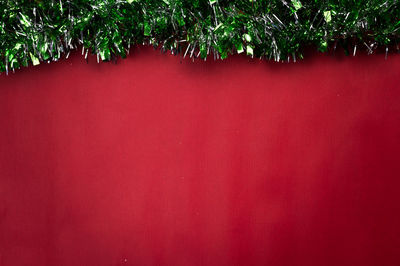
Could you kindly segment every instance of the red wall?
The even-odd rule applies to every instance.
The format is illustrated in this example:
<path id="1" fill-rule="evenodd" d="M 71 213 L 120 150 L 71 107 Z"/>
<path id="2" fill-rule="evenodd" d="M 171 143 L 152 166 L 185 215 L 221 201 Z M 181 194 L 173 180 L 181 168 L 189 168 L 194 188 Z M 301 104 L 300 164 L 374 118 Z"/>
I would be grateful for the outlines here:
<path id="1" fill-rule="evenodd" d="M 161 265 L 182 266 L 199 265 L 354 266 L 399 265 L 400 255 L 400 56 L 392 55 L 385 62 L 384 55 L 350 57 L 315 55 L 297 64 L 270 63 L 237 56 L 222 62 L 185 60 L 141 47 L 117 64 L 97 64 L 92 57 L 88 65 L 78 53 L 64 61 L 21 70 L 14 74 L 0 77 L 0 265 L 58 265 Z"/>

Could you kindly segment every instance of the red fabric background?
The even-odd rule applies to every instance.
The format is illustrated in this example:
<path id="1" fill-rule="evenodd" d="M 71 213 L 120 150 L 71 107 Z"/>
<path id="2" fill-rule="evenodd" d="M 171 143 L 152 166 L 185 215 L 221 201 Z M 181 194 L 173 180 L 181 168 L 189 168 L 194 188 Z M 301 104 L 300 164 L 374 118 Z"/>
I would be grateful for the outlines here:
<path id="1" fill-rule="evenodd" d="M 184 265 L 285 265 L 398 266 L 400 259 L 400 74 L 400 56 L 392 55 L 385 61 L 383 55 L 349 57 L 316 55 L 296 64 L 267 63 L 236 56 L 222 62 L 193 62 L 141 47 L 119 64 L 97 64 L 93 57 L 88 65 L 77 53 L 66 61 L 27 68 L 0 79 L 0 265 L 58 265 Z"/>

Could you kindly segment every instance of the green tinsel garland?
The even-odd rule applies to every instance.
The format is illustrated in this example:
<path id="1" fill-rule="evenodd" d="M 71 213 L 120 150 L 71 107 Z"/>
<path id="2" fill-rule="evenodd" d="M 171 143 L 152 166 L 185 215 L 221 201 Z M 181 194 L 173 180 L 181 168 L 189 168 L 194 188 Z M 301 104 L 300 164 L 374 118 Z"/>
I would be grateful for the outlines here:
<path id="1" fill-rule="evenodd" d="M 67 56 L 71 50 L 81 47 L 85 58 L 90 50 L 105 62 L 118 56 L 125 57 L 131 45 L 138 44 L 149 44 L 187 56 L 205 58 L 211 53 L 217 58 L 225 58 L 230 54 L 244 52 L 251 56 L 270 59 L 278 61 L 302 58 L 302 48 L 308 45 L 317 46 L 321 52 L 338 43 L 351 53 L 355 52 L 357 46 L 364 46 L 371 54 L 377 46 L 396 47 L 399 39 L 400 17 L 400 0 L 394 0 L 161 0 L 0 0 L 0 72 L 8 71 L 30 64 L 36 65 L 43 61 L 57 61 L 62 55 Z"/>

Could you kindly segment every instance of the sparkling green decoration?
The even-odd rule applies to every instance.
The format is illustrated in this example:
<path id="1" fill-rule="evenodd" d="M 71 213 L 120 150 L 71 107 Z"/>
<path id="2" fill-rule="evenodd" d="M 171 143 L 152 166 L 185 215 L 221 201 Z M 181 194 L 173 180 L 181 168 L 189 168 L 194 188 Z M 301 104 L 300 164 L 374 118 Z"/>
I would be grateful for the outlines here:
<path id="1" fill-rule="evenodd" d="M 370 54 L 379 47 L 383 47 L 387 50 L 396 48 L 400 35 L 400 0 L 394 0 L 0 0 L 0 72 L 7 72 L 30 64 L 37 65 L 42 62 L 56 61 L 62 57 L 67 57 L 72 50 L 81 49 L 84 57 L 91 53 L 96 54 L 98 60 L 107 61 L 126 56 L 131 46 L 138 44 L 146 44 L 184 56 L 206 59 L 210 54 L 216 59 L 223 59 L 233 53 L 244 53 L 252 57 L 271 59 L 276 61 L 295 60 L 303 57 L 303 49 L 308 46 L 315 47 L 322 52 L 338 45 L 343 46 L 347 54 L 355 54 L 357 46 L 364 47 Z"/>

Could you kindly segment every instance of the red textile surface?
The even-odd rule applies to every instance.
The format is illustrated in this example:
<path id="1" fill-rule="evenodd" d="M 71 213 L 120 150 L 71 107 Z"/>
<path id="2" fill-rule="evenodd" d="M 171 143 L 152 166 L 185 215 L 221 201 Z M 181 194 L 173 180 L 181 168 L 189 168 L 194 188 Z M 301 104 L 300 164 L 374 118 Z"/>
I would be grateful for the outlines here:
<path id="1" fill-rule="evenodd" d="M 88 65 L 77 53 L 66 61 L 27 68 L 0 79 L 0 265 L 58 265 L 169 265 L 173 266 L 208 265 L 285 265 L 398 266 L 400 259 L 400 56 L 392 55 L 385 61 L 383 55 L 348 57 L 317 55 L 296 64 L 267 63 L 236 56 L 222 62 L 193 62 L 141 47 L 118 64 L 97 64 L 92 57 Z"/>

